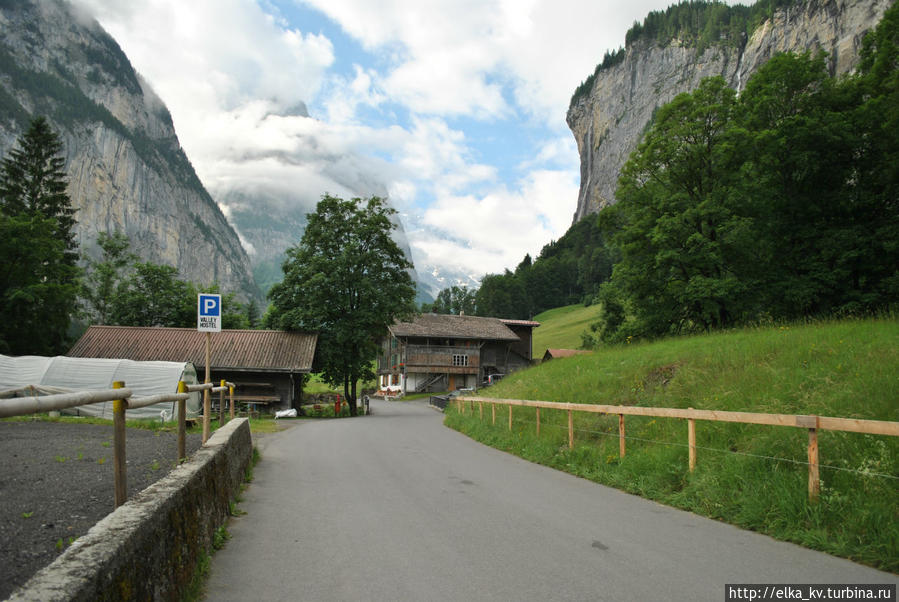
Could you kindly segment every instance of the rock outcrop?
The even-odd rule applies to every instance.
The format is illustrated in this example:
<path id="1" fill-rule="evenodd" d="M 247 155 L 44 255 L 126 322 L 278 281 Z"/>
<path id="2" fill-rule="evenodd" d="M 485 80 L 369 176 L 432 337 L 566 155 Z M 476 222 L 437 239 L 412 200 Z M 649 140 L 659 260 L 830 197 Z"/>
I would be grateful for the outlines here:
<path id="1" fill-rule="evenodd" d="M 77 212 L 77 238 L 82 250 L 92 253 L 98 233 L 120 230 L 132 239 L 132 251 L 144 260 L 177 267 L 183 278 L 202 284 L 219 283 L 222 289 L 245 299 L 259 296 L 245 250 L 220 209 L 203 186 L 179 144 L 168 109 L 133 68 L 116 42 L 91 18 L 59 0 L 0 0 L 0 156 L 7 153 L 35 115 L 45 115 L 64 141 L 70 195 Z"/>
<path id="2" fill-rule="evenodd" d="M 681 93 L 695 89 L 704 77 L 720 75 L 735 89 L 740 90 L 750 76 L 773 55 L 779 52 L 824 49 L 829 55 L 831 73 L 837 75 L 849 72 L 855 67 L 864 34 L 875 26 L 894 0 L 806 0 L 778 11 L 739 43 L 714 45 L 700 52 L 696 47 L 674 41 L 661 47 L 654 41 L 639 38 L 625 48 L 623 59 L 613 66 L 598 71 L 587 94 L 574 98 L 567 115 L 567 122 L 577 141 L 581 164 L 581 183 L 574 223 L 616 201 L 614 195 L 620 171 L 651 122 L 655 111 Z"/>

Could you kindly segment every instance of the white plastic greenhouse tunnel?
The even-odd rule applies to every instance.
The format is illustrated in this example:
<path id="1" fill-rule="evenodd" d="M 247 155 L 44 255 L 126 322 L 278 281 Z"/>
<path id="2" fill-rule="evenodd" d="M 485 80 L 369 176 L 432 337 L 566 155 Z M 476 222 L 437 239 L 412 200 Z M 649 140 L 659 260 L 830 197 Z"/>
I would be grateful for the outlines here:
<path id="1" fill-rule="evenodd" d="M 80 391 L 94 391 L 111 389 L 114 381 L 124 381 L 126 387 L 132 390 L 134 397 L 177 393 L 180 379 L 187 384 L 197 384 L 196 368 L 189 362 L 139 361 L 116 359 L 27 356 L 15 357 L 0 355 L 0 404 L 4 398 L 23 397 Z M 128 409 L 125 416 L 129 419 L 152 419 L 177 420 L 178 402 L 166 402 L 135 409 Z M 81 406 L 63 412 L 67 414 L 107 418 L 111 419 L 113 415 L 113 402 L 109 401 Z M 200 393 L 191 393 L 186 405 L 186 418 L 194 418 L 200 414 L 202 405 Z"/>

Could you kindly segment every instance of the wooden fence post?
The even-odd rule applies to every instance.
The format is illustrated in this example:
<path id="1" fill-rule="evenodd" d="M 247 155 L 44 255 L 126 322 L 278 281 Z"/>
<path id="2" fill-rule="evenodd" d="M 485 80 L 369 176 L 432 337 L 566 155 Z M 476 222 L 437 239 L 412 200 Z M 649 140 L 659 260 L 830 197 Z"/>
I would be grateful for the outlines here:
<path id="1" fill-rule="evenodd" d="M 509 413 L 508 426 L 510 431 L 512 430 L 513 414 L 513 408 L 511 404 L 509 406 Z"/>
<path id="2" fill-rule="evenodd" d="M 568 413 L 568 424 L 569 446 L 569 450 L 573 449 L 574 438 L 573 419 L 573 410 L 569 408 Z"/>
<path id="3" fill-rule="evenodd" d="M 619 454 L 620 458 L 625 457 L 626 446 L 625 445 L 625 427 L 624 414 L 619 414 Z"/>
<path id="4" fill-rule="evenodd" d="M 491 403 L 492 417 L 492 424 L 495 425 L 496 417 L 496 405 L 495 403 Z"/>
<path id="5" fill-rule="evenodd" d="M 177 458 L 179 461 L 186 458 L 186 400 L 180 399 L 178 402 L 178 454 Z M 179 381 L 178 386 L 178 393 L 181 394 L 187 392 L 185 381 Z"/>
<path id="6" fill-rule="evenodd" d="M 125 419 L 126 400 L 117 398 L 113 403 L 114 441 L 114 504 L 116 509 L 127 501 L 127 493 L 125 443 L 126 432 Z M 122 381 L 116 381 L 112 383 L 114 389 L 123 389 L 126 384 Z"/>
<path id="7" fill-rule="evenodd" d="M 689 459 L 689 471 L 692 472 L 695 470 L 696 462 L 696 451 L 695 428 L 695 419 L 690 418 L 688 421 L 688 437 Z M 692 410 L 694 408 L 688 408 Z"/>
<path id="8" fill-rule="evenodd" d="M 234 390 L 234 386 L 229 386 L 230 410 L 230 420 L 233 420 L 235 417 L 235 413 Z"/>
<path id="9" fill-rule="evenodd" d="M 536 409 L 536 436 L 539 437 L 540 433 L 540 409 L 538 406 Z"/>
<path id="10" fill-rule="evenodd" d="M 812 504 L 817 502 L 820 494 L 819 467 L 818 450 L 817 428 L 808 428 L 809 437 L 808 450 L 809 474 L 808 484 L 809 494 L 809 500 Z"/>
<path id="11" fill-rule="evenodd" d="M 226 382 L 223 378 L 220 382 L 220 387 L 222 387 L 220 391 L 220 397 L 219 402 L 220 406 L 219 419 L 219 429 L 223 426 L 225 422 L 225 414 L 224 391 L 224 387 L 226 386 Z"/>
<path id="12" fill-rule="evenodd" d="M 818 416 L 812 415 L 798 415 L 795 419 L 795 426 L 808 429 L 808 447 L 807 451 L 808 457 L 808 491 L 810 503 L 817 503 L 820 493 L 818 446 L 817 430 L 820 421 Z"/>

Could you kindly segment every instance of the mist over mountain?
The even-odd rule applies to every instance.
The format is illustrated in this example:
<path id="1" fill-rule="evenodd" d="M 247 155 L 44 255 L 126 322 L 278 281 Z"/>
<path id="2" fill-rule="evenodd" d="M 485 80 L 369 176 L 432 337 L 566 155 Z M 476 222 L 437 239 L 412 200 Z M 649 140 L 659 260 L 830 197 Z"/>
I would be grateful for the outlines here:
<path id="1" fill-rule="evenodd" d="M 259 298 L 247 255 L 219 207 L 205 189 L 181 147 L 169 112 L 162 101 L 136 72 L 116 42 L 91 17 L 59 0 L 8 0 L 0 3 L 0 154 L 6 155 L 34 117 L 44 114 L 63 141 L 70 194 L 77 218 L 76 237 L 82 250 L 94 254 L 97 234 L 123 231 L 132 241 L 132 249 L 142 260 L 175 266 L 183 278 L 206 285 L 217 281 L 225 292 L 236 292 L 241 299 Z"/>
<path id="2" fill-rule="evenodd" d="M 175 266 L 184 278 L 206 285 L 214 282 L 246 299 L 263 295 L 280 277 L 285 250 L 300 241 L 309 214 L 324 193 L 345 197 L 389 196 L 370 159 L 360 157 L 341 144 L 339 132 L 324 136 L 302 101 L 284 108 L 260 103 L 257 114 L 239 116 L 275 129 L 290 142 L 279 148 L 234 149 L 204 174 L 205 187 L 179 144 L 170 113 L 161 99 L 135 70 L 115 40 L 85 11 L 60 0 L 0 2 L 0 153 L 6 153 L 34 116 L 45 114 L 64 142 L 72 203 L 77 209 L 77 238 L 82 249 L 94 255 L 97 233 L 121 230 L 132 240 L 132 250 L 143 260 Z M 413 257 L 401 221 L 397 219 L 394 237 L 409 258 Z M 234 130 L 240 133 L 240 120 L 235 118 Z"/>

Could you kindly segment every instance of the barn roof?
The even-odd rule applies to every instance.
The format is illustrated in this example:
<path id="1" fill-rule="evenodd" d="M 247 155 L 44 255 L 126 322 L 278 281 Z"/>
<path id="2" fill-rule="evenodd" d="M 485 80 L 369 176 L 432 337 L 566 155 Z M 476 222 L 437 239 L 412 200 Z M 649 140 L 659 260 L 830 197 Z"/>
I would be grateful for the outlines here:
<path id="1" fill-rule="evenodd" d="M 503 319 L 500 319 L 503 323 L 509 326 L 519 326 L 536 327 L 540 326 L 540 322 L 529 320 Z"/>
<path id="2" fill-rule="evenodd" d="M 550 359 L 555 359 L 580 355 L 588 354 L 592 353 L 588 350 L 560 349 L 547 349 L 543 357 L 544 361 Z"/>
<path id="3" fill-rule="evenodd" d="M 189 361 L 200 367 L 205 365 L 205 333 L 189 328 L 91 326 L 66 355 L 73 357 L 117 358 L 141 361 Z M 268 330 L 223 330 L 211 335 L 210 367 L 216 369 L 251 370 L 279 372 L 310 372 L 317 340 L 317 334 Z"/>
<path id="4" fill-rule="evenodd" d="M 450 315 L 429 313 L 419 315 L 409 322 L 399 322 L 390 327 L 390 333 L 397 337 L 422 337 L 466 339 L 477 339 L 507 341 L 519 341 L 519 337 L 501 320 L 497 318 L 457 315 Z"/>

